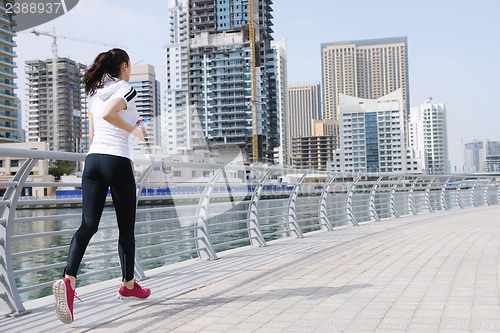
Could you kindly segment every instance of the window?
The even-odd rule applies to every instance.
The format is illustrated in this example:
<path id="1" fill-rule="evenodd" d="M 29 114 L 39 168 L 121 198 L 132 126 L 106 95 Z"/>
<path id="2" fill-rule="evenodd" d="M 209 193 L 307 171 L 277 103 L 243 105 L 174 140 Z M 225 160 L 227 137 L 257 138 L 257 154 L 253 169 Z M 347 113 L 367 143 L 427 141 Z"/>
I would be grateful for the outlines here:
<path id="1" fill-rule="evenodd" d="M 181 170 L 174 170 L 173 172 L 173 176 L 176 177 L 181 177 Z"/>
<path id="2" fill-rule="evenodd" d="M 19 160 L 11 160 L 10 163 L 10 167 L 19 167 Z"/>

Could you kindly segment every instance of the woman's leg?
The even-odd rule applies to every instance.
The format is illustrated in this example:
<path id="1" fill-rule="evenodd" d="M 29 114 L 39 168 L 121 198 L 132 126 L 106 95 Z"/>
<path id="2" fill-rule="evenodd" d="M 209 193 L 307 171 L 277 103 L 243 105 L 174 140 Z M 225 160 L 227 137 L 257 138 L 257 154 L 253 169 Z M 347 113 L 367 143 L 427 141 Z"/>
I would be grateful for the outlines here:
<path id="1" fill-rule="evenodd" d="M 72 323 L 74 319 L 73 312 L 77 272 L 88 244 L 90 240 L 97 230 L 104 206 L 107 193 L 108 186 L 104 181 L 99 171 L 99 158 L 93 154 L 87 156 L 84 172 L 82 178 L 82 194 L 83 198 L 82 211 L 82 221 L 79 228 L 72 238 L 68 255 L 67 265 L 65 269 L 65 278 L 55 281 L 53 285 L 53 293 L 55 300 L 54 308 L 57 316 L 63 323 L 68 324 Z"/>
<path id="2" fill-rule="evenodd" d="M 93 235 L 97 232 L 102 213 L 104 207 L 108 189 L 108 185 L 100 171 L 101 155 L 92 154 L 87 156 L 84 171 L 82 177 L 82 221 L 80 226 L 74 235 L 71 241 L 66 269 L 65 273 L 72 283 L 73 289 L 76 281 L 77 272 L 86 249 Z"/>
<path id="3" fill-rule="evenodd" d="M 119 255 L 122 271 L 122 280 L 126 282 L 130 281 L 133 287 L 134 275 L 135 251 L 135 235 L 134 231 L 135 227 L 136 211 L 136 187 L 135 178 L 133 172 L 132 163 L 129 159 L 121 157 L 116 157 L 112 167 L 107 169 L 106 177 L 109 182 L 113 201 L 116 213 L 118 227 L 119 231 L 118 248 Z"/>

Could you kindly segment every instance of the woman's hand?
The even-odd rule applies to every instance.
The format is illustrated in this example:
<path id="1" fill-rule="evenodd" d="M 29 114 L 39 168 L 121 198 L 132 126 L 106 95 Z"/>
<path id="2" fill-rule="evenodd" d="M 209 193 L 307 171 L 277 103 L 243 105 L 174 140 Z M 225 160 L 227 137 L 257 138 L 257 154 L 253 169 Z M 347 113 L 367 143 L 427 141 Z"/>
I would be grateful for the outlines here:
<path id="1" fill-rule="evenodd" d="M 131 133 L 133 135 L 137 137 L 142 141 L 144 141 L 147 133 L 145 128 L 141 126 L 143 119 L 141 118 L 136 122 L 135 127 Z"/>

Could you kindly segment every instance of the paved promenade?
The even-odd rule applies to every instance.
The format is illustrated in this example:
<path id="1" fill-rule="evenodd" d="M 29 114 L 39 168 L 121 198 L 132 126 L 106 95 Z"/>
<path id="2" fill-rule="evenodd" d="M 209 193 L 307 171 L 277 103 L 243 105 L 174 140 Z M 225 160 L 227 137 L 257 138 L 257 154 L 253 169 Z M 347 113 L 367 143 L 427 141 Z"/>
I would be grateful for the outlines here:
<path id="1" fill-rule="evenodd" d="M 59 323 L 52 309 L 52 296 L 24 304 L 33 312 L 23 317 L 0 319 L 0 332 L 198 332 L 209 333 L 232 332 L 312 332 L 500 332 L 500 293 L 499 289 L 500 249 L 500 205 L 490 207 L 472 208 L 407 217 L 339 229 L 332 232 L 314 232 L 301 239 L 289 239 L 272 242 L 266 247 L 238 249 L 222 254 L 217 261 L 194 260 L 147 272 L 148 279 L 141 283 L 153 290 L 152 298 L 144 302 L 120 301 L 115 298 L 119 281 L 115 280 L 76 289 L 83 302 L 75 301 L 75 322 L 69 326 Z"/>

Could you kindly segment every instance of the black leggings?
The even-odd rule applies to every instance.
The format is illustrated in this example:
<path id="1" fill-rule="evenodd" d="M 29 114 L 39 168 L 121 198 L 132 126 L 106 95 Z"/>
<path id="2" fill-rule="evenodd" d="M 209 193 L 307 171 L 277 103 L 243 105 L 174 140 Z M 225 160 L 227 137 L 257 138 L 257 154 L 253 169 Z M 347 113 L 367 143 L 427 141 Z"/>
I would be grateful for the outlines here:
<path id="1" fill-rule="evenodd" d="M 122 272 L 122 280 L 127 281 L 133 280 L 134 276 L 135 242 L 134 232 L 136 212 L 136 187 L 131 160 L 124 157 L 102 154 L 90 154 L 86 157 L 82 180 L 82 195 L 83 199 L 82 222 L 71 241 L 65 274 L 76 276 L 82 259 L 88 244 L 93 236 L 97 231 L 105 203 L 108 190 L 110 188 L 113 202 L 115 209 L 119 231 L 118 248 Z"/>

